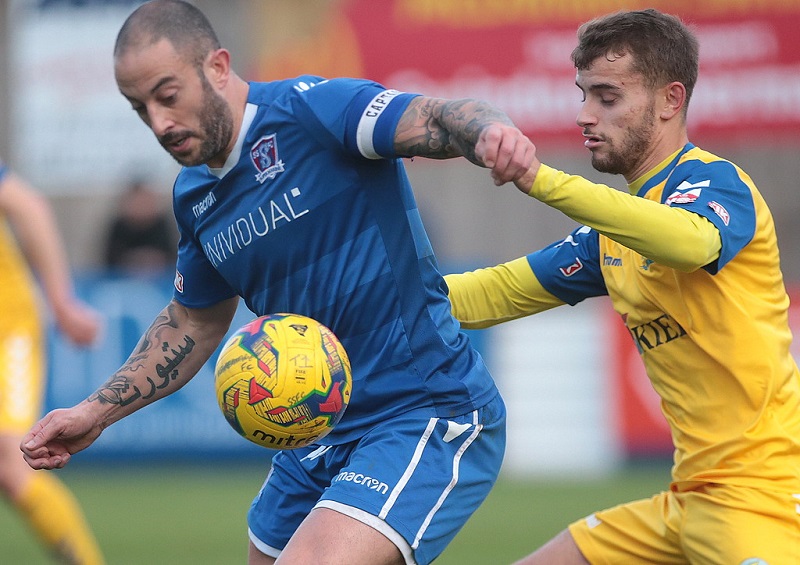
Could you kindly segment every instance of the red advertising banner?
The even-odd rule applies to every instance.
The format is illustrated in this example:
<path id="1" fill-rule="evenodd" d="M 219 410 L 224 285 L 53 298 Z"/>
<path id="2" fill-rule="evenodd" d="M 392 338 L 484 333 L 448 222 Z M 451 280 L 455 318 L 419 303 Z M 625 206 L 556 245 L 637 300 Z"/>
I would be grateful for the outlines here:
<path id="1" fill-rule="evenodd" d="M 320 3 L 322 11 L 313 32 L 276 53 L 264 53 L 257 74 L 260 79 L 283 78 L 309 72 L 329 76 L 359 76 L 373 79 L 391 88 L 450 98 L 469 97 L 489 100 L 508 112 L 518 125 L 538 141 L 561 142 L 580 147 L 580 133 L 574 122 L 582 96 L 575 85 L 570 53 L 576 42 L 576 28 L 584 21 L 615 10 L 654 7 L 680 16 L 696 30 L 701 44 L 701 75 L 689 110 L 692 139 L 715 137 L 726 139 L 774 139 L 777 134 L 794 135 L 800 122 L 800 4 L 797 0 L 653 0 L 647 1 L 591 0 L 352 0 Z"/>

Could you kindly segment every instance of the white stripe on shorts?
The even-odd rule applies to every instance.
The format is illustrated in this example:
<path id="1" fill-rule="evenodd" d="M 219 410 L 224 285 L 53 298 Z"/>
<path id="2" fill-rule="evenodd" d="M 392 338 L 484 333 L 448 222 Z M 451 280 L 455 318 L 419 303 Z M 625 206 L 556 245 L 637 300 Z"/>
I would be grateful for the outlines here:
<path id="1" fill-rule="evenodd" d="M 413 456 L 402 477 L 395 486 L 387 500 L 383 506 L 378 516 L 384 520 L 417 467 L 425 446 L 428 440 L 432 434 L 439 419 L 437 418 L 431 418 L 423 434 L 418 443 Z"/>
<path id="2" fill-rule="evenodd" d="M 450 482 L 442 493 L 437 502 L 426 517 L 416 536 L 412 546 L 413 550 L 417 548 L 422 537 L 437 511 L 439 510 L 449 494 L 456 485 L 459 477 L 459 466 L 461 457 L 466 450 L 477 437 L 482 429 L 482 425 L 478 424 L 478 412 L 473 410 L 473 424 L 475 428 L 460 447 L 456 453 L 453 460 L 453 474 Z"/>
<path id="3" fill-rule="evenodd" d="M 265 543 L 261 540 L 254 534 L 250 528 L 248 528 L 248 536 L 250 540 L 253 544 L 260 552 L 269 557 L 276 558 L 280 556 L 281 550 L 277 548 L 271 546 Z"/>

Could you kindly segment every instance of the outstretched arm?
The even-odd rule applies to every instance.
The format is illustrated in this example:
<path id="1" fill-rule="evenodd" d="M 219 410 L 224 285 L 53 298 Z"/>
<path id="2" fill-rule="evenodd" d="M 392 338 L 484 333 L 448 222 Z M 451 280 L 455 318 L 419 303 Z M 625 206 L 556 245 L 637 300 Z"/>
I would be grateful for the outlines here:
<path id="1" fill-rule="evenodd" d="M 202 309 L 190 309 L 173 300 L 156 318 L 126 362 L 102 385 L 84 401 L 71 408 L 51 411 L 22 440 L 21 447 L 25 459 L 33 469 L 49 469 L 63 467 L 73 454 L 91 445 L 106 427 L 141 408 L 178 390 L 192 378 L 210 357 L 224 336 L 235 313 L 239 297 L 218 303 L 213 307 Z"/>
<path id="2" fill-rule="evenodd" d="M 450 100 L 420 96 L 412 99 L 398 123 L 395 135 L 395 150 L 398 155 L 410 157 L 418 156 L 436 159 L 443 159 L 462 156 L 478 166 L 489 168 L 496 185 L 517 180 L 526 173 L 533 163 L 535 148 L 530 140 L 515 126 L 507 115 L 488 103 L 472 99 Z"/>
<path id="3" fill-rule="evenodd" d="M 75 297 L 66 254 L 52 209 L 47 200 L 23 179 L 9 171 L 0 181 L 0 209 L 12 225 L 24 256 L 40 282 L 45 298 L 59 328 L 70 340 L 79 345 L 87 345 L 93 342 L 99 330 L 99 315 Z"/>
<path id="4" fill-rule="evenodd" d="M 536 160 L 531 170 L 515 182 L 519 190 L 562 212 L 580 223 L 591 227 L 615 241 L 661 264 L 681 271 L 692 272 L 713 262 L 718 258 L 721 250 L 721 239 L 719 231 L 709 220 L 693 212 L 631 195 L 601 184 L 597 184 L 577 175 L 570 175 L 542 164 Z"/>
<path id="5" fill-rule="evenodd" d="M 522 257 L 499 265 L 458 274 L 451 274 L 444 276 L 448 287 L 452 313 L 465 329 L 480 329 L 548 310 L 565 303 L 544 289 L 534 273 L 526 257 Z"/>

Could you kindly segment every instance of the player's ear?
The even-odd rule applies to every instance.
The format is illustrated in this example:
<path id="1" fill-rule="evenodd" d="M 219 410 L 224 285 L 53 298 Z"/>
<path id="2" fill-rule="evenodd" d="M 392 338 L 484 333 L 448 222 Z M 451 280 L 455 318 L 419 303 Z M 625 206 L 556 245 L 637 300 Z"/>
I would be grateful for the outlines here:
<path id="1" fill-rule="evenodd" d="M 221 48 L 211 51 L 208 55 L 204 64 L 204 71 L 209 82 L 216 87 L 220 88 L 224 87 L 228 80 L 230 73 L 230 52 L 226 49 Z"/>
<path id="2" fill-rule="evenodd" d="M 686 101 L 686 87 L 681 83 L 676 81 L 668 84 L 660 91 L 663 95 L 660 117 L 663 119 L 668 120 L 681 112 L 685 105 Z"/>

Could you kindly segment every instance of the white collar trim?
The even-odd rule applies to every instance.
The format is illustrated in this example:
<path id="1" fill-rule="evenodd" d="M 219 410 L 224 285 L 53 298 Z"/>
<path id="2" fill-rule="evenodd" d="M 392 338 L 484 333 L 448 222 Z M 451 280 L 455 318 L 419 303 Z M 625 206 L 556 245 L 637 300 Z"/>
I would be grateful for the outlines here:
<path id="1" fill-rule="evenodd" d="M 221 168 L 214 168 L 208 167 L 210 173 L 219 178 L 225 176 L 239 161 L 244 140 L 245 137 L 255 117 L 257 110 L 257 106 L 251 103 L 247 103 L 245 109 L 239 134 L 235 145 Z"/>

